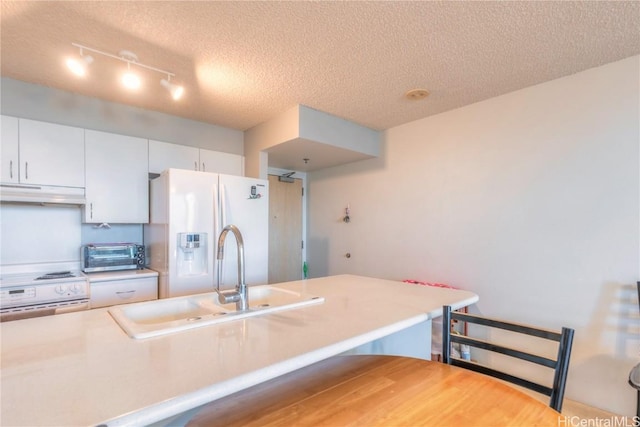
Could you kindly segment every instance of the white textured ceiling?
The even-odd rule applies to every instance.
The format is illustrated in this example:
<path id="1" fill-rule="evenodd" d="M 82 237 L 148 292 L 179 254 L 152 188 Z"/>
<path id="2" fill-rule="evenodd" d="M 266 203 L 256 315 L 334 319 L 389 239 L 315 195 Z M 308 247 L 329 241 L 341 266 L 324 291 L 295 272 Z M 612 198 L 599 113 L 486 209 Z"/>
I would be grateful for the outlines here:
<path id="1" fill-rule="evenodd" d="M 265 121 L 299 103 L 375 129 L 384 129 L 640 53 L 640 2 L 609 1 L 485 2 L 313 1 L 295 2 L 69 1 L 1 1 L 1 72 L 2 76 L 232 128 L 243 130 Z M 160 74 L 147 73 L 148 87 L 134 95 L 119 88 L 111 74 L 121 62 L 96 55 L 90 76 L 81 81 L 71 76 L 63 66 L 63 57 L 77 52 L 72 41 L 115 54 L 124 49 L 135 52 L 142 63 L 173 72 L 186 89 L 185 99 L 173 103 L 159 85 Z M 408 101 L 402 94 L 412 88 L 427 88 L 432 95 L 422 101 Z"/>

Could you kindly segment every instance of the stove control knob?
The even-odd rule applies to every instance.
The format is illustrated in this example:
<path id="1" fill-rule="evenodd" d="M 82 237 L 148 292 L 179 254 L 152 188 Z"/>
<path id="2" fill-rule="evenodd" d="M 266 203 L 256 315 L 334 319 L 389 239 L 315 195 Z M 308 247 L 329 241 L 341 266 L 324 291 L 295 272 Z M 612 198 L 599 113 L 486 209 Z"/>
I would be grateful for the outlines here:
<path id="1" fill-rule="evenodd" d="M 59 294 L 63 294 L 67 291 L 67 287 L 64 285 L 58 285 L 57 287 L 56 285 L 55 291 Z"/>
<path id="2" fill-rule="evenodd" d="M 70 285 L 70 289 L 73 293 L 77 293 L 82 291 L 82 287 L 78 284 L 72 284 L 74 285 Z"/>

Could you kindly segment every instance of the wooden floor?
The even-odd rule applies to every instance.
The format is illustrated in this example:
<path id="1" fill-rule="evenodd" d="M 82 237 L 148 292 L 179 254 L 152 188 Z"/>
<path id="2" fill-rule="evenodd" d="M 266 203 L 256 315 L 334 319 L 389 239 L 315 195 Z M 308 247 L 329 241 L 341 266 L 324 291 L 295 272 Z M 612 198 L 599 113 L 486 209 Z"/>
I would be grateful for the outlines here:
<path id="1" fill-rule="evenodd" d="M 627 425 L 623 424 L 603 424 L 608 420 L 616 420 L 611 423 L 617 422 L 625 417 L 615 414 L 565 398 L 563 405 L 562 415 L 571 421 L 564 424 L 568 426 L 573 425 L 618 425 L 621 427 L 635 427 L 633 417 L 626 417 L 627 421 Z M 205 409 L 195 417 L 187 427 L 192 426 L 199 426 L 204 424 L 198 424 L 198 418 L 207 417 L 208 411 L 209 410 Z M 534 392 L 521 388 L 522 391 L 535 397 L 543 402 L 547 403 L 548 398 L 542 395 L 538 395 Z M 581 422 L 586 423 L 590 420 L 601 420 L 601 424 L 579 424 Z"/>
<path id="2" fill-rule="evenodd" d="M 412 425 L 416 422 L 404 422 L 415 412 L 424 425 L 438 425 L 436 421 L 451 418 L 460 421 L 463 413 L 468 415 L 469 411 L 457 409 L 455 398 L 445 395 L 450 391 L 460 397 L 460 389 L 446 384 L 442 388 L 435 390 L 423 378 L 439 377 L 432 372 L 417 376 L 423 379 L 417 388 L 411 385 L 417 381 L 415 373 L 418 366 L 412 365 L 406 369 L 393 363 L 407 363 L 415 359 L 405 358 L 391 358 L 383 363 L 377 360 L 368 361 L 377 356 L 353 356 L 352 361 L 356 369 L 349 364 L 322 366 L 314 370 L 298 371 L 212 403 L 204 407 L 188 422 L 187 427 L 270 425 L 276 426 L 295 425 L 294 418 L 304 425 L 329 425 L 316 420 L 331 421 L 330 425 L 385 425 L 378 422 L 389 416 L 395 420 L 402 420 L 402 425 Z M 516 415 L 510 414 L 505 418 L 514 420 L 515 425 L 547 425 L 555 427 L 563 425 L 595 425 L 589 421 L 598 421 L 600 425 L 614 425 L 622 427 L 633 425 L 633 417 L 624 417 L 564 398 L 562 417 L 548 407 L 548 397 L 508 383 L 493 386 L 500 390 L 516 388 L 541 403 L 540 407 L 551 413 L 553 421 L 543 417 L 534 422 L 521 423 Z M 336 402 L 336 395 L 343 396 L 345 387 L 350 390 L 357 387 L 360 379 L 366 379 L 366 387 L 376 389 L 374 394 L 361 392 L 350 395 L 347 412 L 339 404 L 335 408 L 326 402 Z M 473 398 L 481 402 L 480 396 L 492 402 L 479 403 L 481 409 L 480 414 L 488 416 L 495 413 L 495 397 L 490 396 L 489 390 L 485 387 L 482 392 L 471 391 Z M 435 411 L 428 409 L 427 398 L 419 395 L 420 390 L 440 397 L 449 403 L 445 406 L 454 413 L 448 415 L 442 410 Z M 530 409 L 536 405 L 520 393 L 502 393 L 500 409 L 513 406 L 507 397 L 526 399 Z M 256 413 L 237 409 L 249 400 Z M 378 393 L 383 386 L 393 388 L 392 393 Z M 473 425 L 468 422 L 447 422 L 446 425 Z M 520 408 L 526 407 L 520 399 L 516 407 Z M 453 382 L 472 382 L 469 378 Z M 423 369 L 432 368 L 435 364 L 427 364 Z M 402 394 L 408 390 L 411 400 Z M 484 421 L 478 425 L 495 425 Z M 412 384 L 401 383 L 408 378 Z M 481 415 L 474 415 L 472 419 L 477 420 Z M 497 418 L 505 420 L 504 413 Z M 345 373 L 340 370 L 350 368 Z M 422 412 L 412 409 L 421 408 Z M 306 405 L 300 405 L 303 399 Z"/>
<path id="3" fill-rule="evenodd" d="M 600 409 L 596 408 L 577 402 L 564 398 L 562 414 L 566 416 L 571 417 L 575 416 L 584 419 L 610 419 L 614 417 L 621 417 L 620 415 L 611 413 Z"/>
<path id="4" fill-rule="evenodd" d="M 603 419 L 622 418 L 622 416 L 578 402 L 570 400 L 565 397 L 563 403 L 562 414 L 567 417 L 577 417 L 584 420 Z M 512 386 L 546 403 L 548 402 L 549 398 L 541 394 L 536 393 L 527 389 L 510 384 Z M 633 417 L 627 417 L 630 419 Z"/>

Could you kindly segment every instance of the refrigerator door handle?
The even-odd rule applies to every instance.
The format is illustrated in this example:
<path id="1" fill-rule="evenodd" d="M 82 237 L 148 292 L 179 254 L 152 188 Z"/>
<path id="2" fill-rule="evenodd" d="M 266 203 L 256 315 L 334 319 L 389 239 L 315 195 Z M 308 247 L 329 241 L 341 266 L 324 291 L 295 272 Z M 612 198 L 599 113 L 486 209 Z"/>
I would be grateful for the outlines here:
<path id="1" fill-rule="evenodd" d="M 213 219 L 212 217 L 213 225 L 213 231 L 214 235 L 212 241 L 213 250 L 211 254 L 215 268 L 216 291 L 217 289 L 219 291 L 221 283 L 222 275 L 221 262 L 223 261 L 217 259 L 217 246 L 220 229 L 221 231 L 220 220 L 220 203 L 221 203 L 218 182 L 213 188 Z"/>
<path id="2" fill-rule="evenodd" d="M 226 193 L 224 184 L 220 184 L 220 193 L 221 219 L 220 230 L 227 225 L 229 225 L 226 221 Z"/>

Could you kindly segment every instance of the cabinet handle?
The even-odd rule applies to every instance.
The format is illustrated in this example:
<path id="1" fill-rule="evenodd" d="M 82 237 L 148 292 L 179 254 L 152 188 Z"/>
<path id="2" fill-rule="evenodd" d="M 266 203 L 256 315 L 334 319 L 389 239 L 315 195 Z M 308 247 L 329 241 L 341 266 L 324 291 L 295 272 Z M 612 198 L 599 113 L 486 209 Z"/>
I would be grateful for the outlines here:
<path id="1" fill-rule="evenodd" d="M 90 203 L 90 217 L 92 220 L 93 216 L 93 205 L 94 204 Z"/>
<path id="2" fill-rule="evenodd" d="M 202 164 L 202 171 L 206 171 L 206 167 L 204 161 Z"/>
<path id="3" fill-rule="evenodd" d="M 135 290 L 131 290 L 129 291 L 117 291 L 116 294 L 117 295 L 124 298 L 128 298 L 132 296 L 137 291 Z"/>
<path id="4" fill-rule="evenodd" d="M 10 164 L 10 178 L 13 179 L 13 162 L 11 159 Z"/>
<path id="5" fill-rule="evenodd" d="M 25 179 L 28 180 L 28 162 L 25 162 Z"/>
<path id="6" fill-rule="evenodd" d="M 194 162 L 194 170 L 197 171 L 198 171 L 198 164 L 195 160 Z"/>

